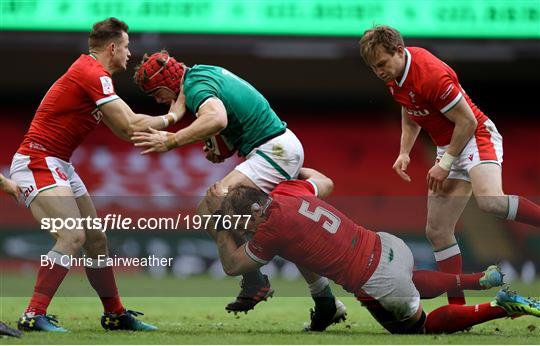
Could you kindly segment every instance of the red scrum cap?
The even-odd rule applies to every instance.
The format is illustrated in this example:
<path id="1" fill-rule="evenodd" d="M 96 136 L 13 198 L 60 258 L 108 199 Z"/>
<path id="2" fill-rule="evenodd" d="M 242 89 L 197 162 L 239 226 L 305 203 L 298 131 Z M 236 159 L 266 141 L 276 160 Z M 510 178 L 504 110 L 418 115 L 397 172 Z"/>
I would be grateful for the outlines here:
<path id="1" fill-rule="evenodd" d="M 149 56 L 145 54 L 141 63 L 136 69 L 134 77 L 135 82 L 145 93 L 150 94 L 160 87 L 164 87 L 169 89 L 178 95 L 180 91 L 180 83 L 184 74 L 184 66 L 182 63 L 178 62 L 165 51 L 162 51 Z"/>

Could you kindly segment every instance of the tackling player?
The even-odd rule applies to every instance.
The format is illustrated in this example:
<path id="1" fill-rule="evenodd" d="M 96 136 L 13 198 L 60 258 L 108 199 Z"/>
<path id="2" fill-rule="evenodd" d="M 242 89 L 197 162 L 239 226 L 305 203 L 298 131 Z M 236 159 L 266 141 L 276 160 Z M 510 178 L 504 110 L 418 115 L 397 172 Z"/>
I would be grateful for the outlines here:
<path id="1" fill-rule="evenodd" d="M 24 202 L 38 222 L 43 218 L 97 218 L 96 210 L 84 184 L 69 161 L 73 152 L 90 132 L 102 121 L 120 138 L 128 141 L 133 133 L 151 127 L 162 129 L 179 119 L 173 110 L 179 108 L 177 104 L 172 104 L 170 113 L 157 117 L 134 113 L 128 105 L 116 94 L 111 77 L 114 73 L 125 70 L 130 56 L 128 26 L 117 18 L 109 18 L 95 24 L 89 36 L 89 54 L 82 54 L 60 78 L 51 87 L 41 102 L 19 148 L 13 158 L 10 171 L 11 179 L 22 189 Z M 34 292 L 26 310 L 17 325 L 20 329 L 29 331 L 33 330 L 61 332 L 65 331 L 52 316 L 47 315 L 47 307 L 70 268 L 61 264 L 60 258 L 64 255 L 77 255 L 83 249 L 87 257 L 94 259 L 108 254 L 106 234 L 98 230 L 79 230 L 59 229 L 53 235 L 57 241 L 47 255 L 52 265 L 39 267 Z M 104 309 L 101 324 L 105 329 L 152 330 L 158 329 L 137 319 L 138 312 L 125 309 L 120 299 L 112 268 L 93 261 L 93 267 L 84 267 L 89 281 L 101 299 Z M 11 184 L 8 189 L 16 189 Z"/>
<path id="2" fill-rule="evenodd" d="M 165 50 L 145 57 L 136 69 L 134 79 L 144 92 L 153 97 L 159 103 L 168 103 L 177 98 L 186 106 L 179 115 L 183 116 L 186 108 L 198 117 L 191 125 L 174 133 L 155 131 L 151 133 L 135 133 L 133 139 L 137 145 L 146 149 L 142 153 L 162 152 L 211 137 L 219 134 L 224 137 L 245 160 L 219 182 L 224 189 L 237 184 L 248 185 L 267 194 L 281 181 L 297 178 L 304 159 L 303 147 L 298 139 L 278 117 L 262 94 L 246 81 L 222 67 L 205 65 L 186 66 L 172 57 Z M 274 293 L 267 278 L 258 270 L 243 274 L 242 289 L 236 300 L 227 305 L 226 310 L 235 312 L 251 310 L 257 303 Z M 322 315 L 334 317 L 337 303 L 339 312 L 335 321 L 344 318 L 345 312 L 341 302 L 335 300 L 327 280 L 300 268 L 299 269 L 309 285 L 315 304 L 315 321 Z M 199 206 L 198 212 L 203 215 L 213 214 L 214 210 L 208 207 L 207 201 L 212 195 L 208 194 Z M 224 158 L 216 155 L 205 146 L 206 158 L 213 162 L 221 162 Z M 215 240 L 216 234 L 211 226 L 209 232 Z M 237 238 L 238 245 L 246 240 L 242 236 Z"/>
<path id="3" fill-rule="evenodd" d="M 453 333 L 493 319 L 511 316 L 530 315 L 540 317 L 540 302 L 519 296 L 505 289 L 499 291 L 494 302 L 468 306 L 450 304 L 439 308 L 426 315 L 421 306 L 420 299 L 434 297 L 459 285 L 464 289 L 486 289 L 503 284 L 502 273 L 493 265 L 481 274 L 453 274 L 430 271 L 413 271 L 414 260 L 411 251 L 402 240 L 388 233 L 382 232 L 375 233 L 356 224 L 340 211 L 315 196 L 327 196 L 331 181 L 320 173 L 309 169 L 304 175 L 308 180 L 292 180 L 280 183 L 269 195 L 248 186 L 237 186 L 230 189 L 225 197 L 216 199 L 216 205 L 221 205 L 218 215 L 252 215 L 251 220 L 244 231 L 253 233 L 253 239 L 238 247 L 225 227 L 225 223 L 218 224 L 218 249 L 224 270 L 228 275 L 238 275 L 266 264 L 276 255 L 331 279 L 356 296 L 382 326 L 392 333 Z M 220 188 L 214 185 L 214 193 L 218 195 Z M 425 291 L 419 287 L 431 287 L 430 291 Z"/>
<path id="4" fill-rule="evenodd" d="M 422 127 L 427 131 L 437 147 L 437 157 L 434 165 L 427 174 L 428 189 L 428 210 L 426 234 L 432 245 L 439 270 L 452 273 L 460 273 L 462 265 L 461 253 L 454 234 L 456 224 L 472 193 L 480 209 L 499 217 L 517 221 L 540 227 L 540 206 L 521 196 L 504 194 L 502 187 L 501 168 L 503 157 L 502 138 L 492 121 L 474 104 L 461 86 L 454 70 L 425 49 L 416 47 L 405 47 L 402 36 L 396 29 L 386 26 L 378 26 L 366 31 L 360 41 L 360 52 L 365 62 L 381 80 L 385 82 L 393 97 L 401 106 L 402 133 L 400 151 L 393 168 L 403 180 L 410 182 L 410 178 L 406 173 L 410 160 L 409 154 Z M 450 303 L 466 304 L 462 292 L 458 292 L 448 299 Z"/>

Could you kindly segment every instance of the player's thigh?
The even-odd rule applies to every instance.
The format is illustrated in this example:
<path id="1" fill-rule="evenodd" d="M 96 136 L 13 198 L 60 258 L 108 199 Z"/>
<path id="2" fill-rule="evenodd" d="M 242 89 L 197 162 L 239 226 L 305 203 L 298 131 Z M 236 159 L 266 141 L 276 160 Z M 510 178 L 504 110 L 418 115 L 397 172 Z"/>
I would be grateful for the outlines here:
<path id="1" fill-rule="evenodd" d="M 86 240 L 84 246 L 85 251 L 87 256 L 94 258 L 101 254 L 105 254 L 107 251 L 107 241 L 105 232 L 95 227 L 97 224 L 91 221 L 90 222 L 85 229 Z M 83 220 L 89 219 L 94 221 L 97 217 L 97 212 L 90 196 L 87 193 L 75 199 L 79 209 Z"/>
<path id="2" fill-rule="evenodd" d="M 427 211 L 427 232 L 434 231 L 449 232 L 453 233 L 453 229 L 456 223 L 464 209 L 471 195 L 471 185 L 468 181 L 460 179 L 448 179 L 444 181 L 442 191 L 435 194 L 431 191 L 428 192 Z"/>
<path id="3" fill-rule="evenodd" d="M 61 247 L 67 252 L 76 252 L 84 242 L 85 238 L 84 229 L 81 229 L 81 215 L 76 201 L 70 188 L 64 186 L 60 187 L 55 187 L 41 192 L 34 198 L 29 207 L 31 212 L 34 217 L 43 227 L 47 231 L 61 243 Z"/>
<path id="4" fill-rule="evenodd" d="M 70 187 L 62 186 L 57 186 L 41 192 L 36 195 L 29 206 L 29 208 L 36 221 L 40 222 L 43 218 L 57 218 L 61 219 L 72 218 L 80 218 L 80 213 L 74 196 Z"/>
<path id="5" fill-rule="evenodd" d="M 507 198 L 503 192 L 502 183 L 502 169 L 500 165 L 495 163 L 488 163 L 475 166 L 469 173 L 471 178 L 473 193 L 477 201 L 478 206 L 483 210 L 490 212 L 494 212 L 502 215 L 506 213 L 507 205 Z"/>
<path id="6" fill-rule="evenodd" d="M 304 161 L 304 153 L 302 145 L 292 131 L 287 130 L 284 134 L 272 139 L 256 148 L 247 156 L 246 160 L 236 167 L 235 170 L 241 172 L 246 176 L 259 188 L 267 194 L 278 184 L 283 181 L 297 178 Z"/>
<path id="7" fill-rule="evenodd" d="M 493 163 L 487 163 L 485 164 L 480 164 L 472 168 L 469 172 L 473 193 L 476 197 L 483 196 L 499 196 L 503 195 L 502 182 L 502 170 L 500 165 Z"/>
<path id="8" fill-rule="evenodd" d="M 376 269 L 369 279 L 362 287 L 362 291 L 359 298 L 363 303 L 377 319 L 380 323 L 386 326 L 391 323 L 398 323 L 408 321 L 415 316 L 420 308 L 420 295 L 412 280 L 412 272 L 414 265 L 414 259 L 411 251 L 405 243 L 400 239 L 388 233 L 382 232 L 378 232 L 381 242 L 381 255 L 379 263 Z"/>
<path id="9" fill-rule="evenodd" d="M 247 186 L 251 187 L 258 188 L 256 184 L 245 174 L 235 169 L 227 174 L 224 178 L 220 180 L 221 186 L 228 190 L 233 187 L 238 185 Z"/>

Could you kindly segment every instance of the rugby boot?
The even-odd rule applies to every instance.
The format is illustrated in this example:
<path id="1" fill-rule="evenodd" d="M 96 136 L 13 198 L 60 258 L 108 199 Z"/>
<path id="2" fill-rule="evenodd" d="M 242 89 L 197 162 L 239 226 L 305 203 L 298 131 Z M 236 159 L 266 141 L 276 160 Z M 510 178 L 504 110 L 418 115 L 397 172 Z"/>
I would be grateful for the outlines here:
<path id="1" fill-rule="evenodd" d="M 143 331 L 154 331 L 158 329 L 158 328 L 150 324 L 140 321 L 136 317 L 144 314 L 140 312 L 129 310 L 125 310 L 123 314 L 104 313 L 101 319 L 101 324 L 104 329 L 109 330 L 120 330 Z"/>
<path id="2" fill-rule="evenodd" d="M 262 285 L 259 284 L 255 285 L 248 285 L 243 278 L 241 284 L 241 290 L 239 294 L 236 299 L 225 307 L 228 313 L 232 312 L 235 314 L 242 312 L 246 313 L 254 308 L 259 302 L 264 301 L 273 296 L 274 292 L 269 282 L 267 275 L 263 275 L 265 283 Z"/>
<path id="3" fill-rule="evenodd" d="M 345 305 L 337 299 L 331 298 L 335 300 L 335 304 L 327 306 L 330 308 L 322 309 L 317 306 L 313 309 L 314 308 L 310 309 L 310 317 L 311 321 L 310 325 L 305 327 L 303 331 L 309 332 L 313 331 L 320 332 L 324 331 L 328 327 L 333 324 L 336 324 L 346 320 L 347 313 Z"/>
<path id="4" fill-rule="evenodd" d="M 497 294 L 494 301 L 490 302 L 492 306 L 498 306 L 503 308 L 507 312 L 510 317 L 514 318 L 519 317 L 525 315 L 540 317 L 540 301 L 530 298 L 526 298 L 517 294 L 515 291 L 511 291 L 507 288 L 502 288 Z"/>
<path id="5" fill-rule="evenodd" d="M 490 265 L 483 273 L 485 274 L 480 278 L 479 282 L 482 287 L 486 289 L 490 289 L 490 288 L 502 286 L 504 283 L 504 275 L 502 272 L 500 267 L 496 265 Z"/>
<path id="6" fill-rule="evenodd" d="M 17 325 L 18 329 L 22 331 L 34 331 L 57 332 L 66 332 L 69 331 L 59 326 L 58 325 L 58 321 L 54 315 L 39 314 L 37 315 L 26 313 L 18 320 Z"/>

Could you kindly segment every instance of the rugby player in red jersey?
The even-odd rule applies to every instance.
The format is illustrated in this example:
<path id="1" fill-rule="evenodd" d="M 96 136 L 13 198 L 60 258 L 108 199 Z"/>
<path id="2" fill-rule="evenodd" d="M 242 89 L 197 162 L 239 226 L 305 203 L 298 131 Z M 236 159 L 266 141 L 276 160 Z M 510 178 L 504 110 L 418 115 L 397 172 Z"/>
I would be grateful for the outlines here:
<path id="1" fill-rule="evenodd" d="M 437 157 L 434 165 L 427 174 L 428 189 L 428 210 L 426 234 L 432 245 L 439 270 L 452 273 L 460 273 L 462 265 L 461 253 L 454 234 L 456 224 L 472 193 L 480 209 L 500 217 L 540 227 L 540 206 L 521 196 L 504 194 L 502 187 L 501 168 L 503 157 L 502 138 L 492 121 L 474 104 L 461 86 L 454 70 L 425 49 L 416 47 L 405 47 L 402 36 L 396 29 L 386 26 L 378 26 L 366 31 L 360 41 L 360 52 L 365 62 L 381 80 L 385 82 L 393 97 L 401 106 L 402 133 L 400 151 L 393 168 L 404 181 L 412 181 L 406 172 L 410 159 L 409 155 L 421 128 L 426 129 L 437 147 Z M 466 304 L 462 292 L 450 293 L 449 303 Z"/>
<path id="2" fill-rule="evenodd" d="M 82 54 L 60 78 L 53 84 L 41 102 L 17 152 L 14 156 L 10 171 L 11 178 L 22 190 L 24 202 L 37 221 L 46 218 L 97 218 L 96 210 L 84 184 L 69 161 L 73 152 L 90 132 L 102 121 L 120 138 L 128 141 L 133 133 L 151 128 L 162 129 L 175 122 L 178 118 L 174 111 L 179 105 L 171 103 L 171 113 L 157 117 L 134 113 L 128 105 L 116 94 L 111 77 L 114 73 L 125 70 L 130 56 L 128 26 L 117 18 L 109 18 L 95 24 L 89 36 L 89 54 Z M 87 258 L 93 259 L 85 269 L 89 281 L 100 297 L 104 307 L 102 326 L 106 329 L 153 330 L 157 328 L 136 319 L 137 312 L 125 309 L 120 299 L 112 268 L 105 265 L 106 261 L 96 261 L 99 255 L 108 255 L 106 235 L 99 230 L 79 229 L 58 229 L 53 235 L 56 241 L 47 258 L 51 265 L 40 267 L 33 295 L 25 312 L 18 322 L 19 329 L 64 332 L 64 328 L 58 326 L 56 320 L 47 313 L 47 308 L 56 291 L 70 268 L 69 261 L 65 261 L 66 256 L 78 255 L 82 248 Z"/>
<path id="3" fill-rule="evenodd" d="M 520 296 L 506 289 L 500 290 L 493 302 L 469 306 L 447 304 L 426 315 L 420 304 L 420 298 L 431 298 L 458 286 L 464 289 L 485 289 L 502 285 L 502 273 L 493 265 L 483 273 L 469 274 L 453 274 L 431 271 L 413 271 L 414 260 L 411 251 L 402 240 L 388 233 L 382 232 L 375 233 L 358 225 L 334 207 L 316 197 L 328 194 L 332 183 L 328 178 L 316 171 L 304 168 L 302 174 L 308 180 L 293 180 L 282 182 L 268 196 L 259 190 L 246 186 L 235 186 L 220 200 L 213 202 L 221 205 L 219 214 L 224 216 L 251 215 L 250 222 L 241 230 L 253 233 L 252 239 L 238 248 L 224 221 L 218 227 L 218 249 L 224 270 L 228 275 L 238 275 L 266 264 L 275 256 L 279 256 L 320 275 L 331 279 L 356 296 L 382 326 L 392 333 L 449 333 L 464 330 L 474 325 L 498 318 L 521 315 L 529 315 L 540 317 L 540 302 Z M 214 192 L 219 194 L 220 186 L 213 186 Z M 419 288 L 431 286 L 427 292 Z"/>

